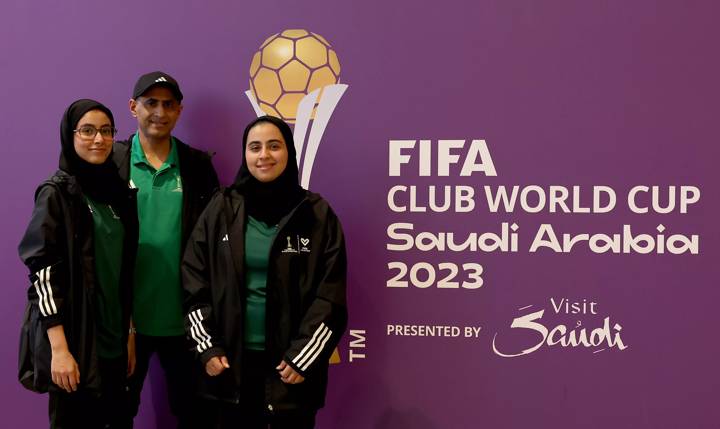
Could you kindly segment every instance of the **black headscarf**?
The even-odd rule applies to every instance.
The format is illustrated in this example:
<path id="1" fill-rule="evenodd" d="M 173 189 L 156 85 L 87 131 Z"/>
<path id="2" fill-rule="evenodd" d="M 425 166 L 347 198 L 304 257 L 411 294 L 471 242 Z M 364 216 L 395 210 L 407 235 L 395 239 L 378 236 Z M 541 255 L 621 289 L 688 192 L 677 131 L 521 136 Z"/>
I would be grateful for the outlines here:
<path id="1" fill-rule="evenodd" d="M 236 176 L 234 187 L 245 197 L 248 215 L 269 225 L 275 225 L 298 204 L 305 194 L 299 183 L 298 176 L 297 157 L 292 132 L 289 126 L 281 119 L 271 116 L 261 116 L 252 121 L 245 129 L 243 135 L 243 162 Z M 277 127 L 283 136 L 288 153 L 288 158 L 286 167 L 276 179 L 270 182 L 261 182 L 254 178 L 248 169 L 245 153 L 249 131 L 259 123 L 269 123 Z"/>
<path id="2" fill-rule="evenodd" d="M 88 99 L 80 99 L 71 104 L 64 113 L 60 124 L 61 142 L 62 148 L 59 163 L 59 168 L 71 175 L 75 176 L 84 194 L 95 201 L 106 204 L 120 204 L 127 193 L 127 186 L 118 175 L 117 169 L 112 161 L 112 152 L 103 164 L 97 165 L 86 162 L 77 155 L 74 146 L 74 131 L 83 115 L 92 110 L 99 110 L 106 114 L 110 120 L 112 126 L 114 127 L 114 119 L 111 111 L 104 105 L 96 101 Z"/>

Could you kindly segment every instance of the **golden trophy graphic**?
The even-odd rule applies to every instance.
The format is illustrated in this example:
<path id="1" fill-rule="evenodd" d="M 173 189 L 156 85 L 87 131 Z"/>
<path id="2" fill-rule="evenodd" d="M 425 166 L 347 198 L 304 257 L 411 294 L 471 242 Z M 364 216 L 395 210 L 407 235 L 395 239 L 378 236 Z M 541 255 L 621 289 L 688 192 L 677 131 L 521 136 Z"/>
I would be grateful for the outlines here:
<path id="1" fill-rule="evenodd" d="M 250 89 L 245 93 L 258 116 L 267 115 L 276 116 L 294 125 L 293 135 L 295 142 L 301 186 L 308 188 L 314 161 L 323 133 L 336 106 L 348 86 L 344 84 L 339 84 L 340 64 L 337 55 L 325 38 L 315 33 L 300 29 L 289 29 L 267 38 L 254 55 L 250 67 Z"/>

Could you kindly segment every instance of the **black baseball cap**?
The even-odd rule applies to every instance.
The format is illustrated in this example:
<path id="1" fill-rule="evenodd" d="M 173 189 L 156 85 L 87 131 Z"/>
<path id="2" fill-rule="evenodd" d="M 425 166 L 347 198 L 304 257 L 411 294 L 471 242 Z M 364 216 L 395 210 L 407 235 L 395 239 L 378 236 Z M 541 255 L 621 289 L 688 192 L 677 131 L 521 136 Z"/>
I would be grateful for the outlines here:
<path id="1" fill-rule="evenodd" d="M 152 87 L 158 85 L 164 86 L 170 89 L 178 102 L 182 101 L 183 95 L 176 80 L 168 74 L 160 71 L 156 71 L 141 75 L 134 86 L 132 98 L 136 99 L 139 97 Z"/>

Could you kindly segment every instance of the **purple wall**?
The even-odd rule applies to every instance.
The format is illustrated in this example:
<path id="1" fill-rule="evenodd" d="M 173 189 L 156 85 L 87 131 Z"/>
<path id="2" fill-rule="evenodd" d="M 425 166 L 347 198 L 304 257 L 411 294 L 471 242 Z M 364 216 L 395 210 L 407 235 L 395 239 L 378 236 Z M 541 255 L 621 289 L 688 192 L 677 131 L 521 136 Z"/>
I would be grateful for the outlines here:
<path id="1" fill-rule="evenodd" d="M 365 349 L 348 336 L 339 348 L 343 363 L 332 367 L 329 403 L 318 419 L 320 428 L 578 428 L 712 428 L 719 422 L 716 323 L 719 233 L 711 222 L 720 215 L 717 135 L 720 64 L 717 54 L 719 6 L 714 2 L 450 1 L 428 6 L 413 1 L 317 2 L 139 2 L 35 2 L 5 0 L 0 7 L 1 137 L 5 142 L 0 171 L 3 197 L 2 256 L 7 295 L 0 303 L 2 350 L 0 354 L 4 427 L 44 427 L 46 399 L 23 390 L 16 381 L 16 347 L 27 276 L 15 248 L 29 218 L 35 186 L 56 168 L 59 149 L 58 124 L 63 109 L 77 97 L 97 98 L 112 107 L 122 136 L 134 131 L 126 103 L 138 74 L 159 68 L 178 78 L 187 99 L 176 135 L 196 146 L 217 151 L 215 165 L 226 184 L 239 164 L 240 133 L 254 113 L 245 95 L 251 57 L 267 36 L 294 27 L 319 33 L 333 43 L 342 64 L 341 82 L 350 85 L 331 119 L 316 159 L 310 188 L 325 195 L 343 220 L 350 254 L 350 329 L 364 331 Z M 606 185 L 618 192 L 617 208 L 607 214 L 491 213 L 484 204 L 483 185 L 582 186 L 584 205 L 592 185 Z M 392 139 L 428 139 L 435 146 L 440 139 L 486 139 L 498 175 L 459 177 L 455 166 L 448 177 L 418 177 L 416 151 L 398 178 L 388 176 L 388 145 Z M 666 234 L 698 235 L 699 254 L 595 254 L 582 244 L 568 253 L 527 251 L 540 224 L 551 224 L 557 233 L 618 233 L 626 223 L 635 231 L 655 234 L 662 223 Z M 497 231 L 502 221 L 519 225 L 518 252 L 386 251 L 388 224 L 412 222 L 417 230 L 458 233 Z M 629 347 L 544 347 L 522 357 L 504 358 L 493 351 L 493 336 L 502 350 L 518 352 L 538 342 L 538 333 L 509 329 L 514 318 L 544 309 L 543 326 L 595 329 L 608 317 L 622 326 L 622 342 Z M 482 263 L 484 284 L 481 289 L 387 288 L 389 262 Z M 476 207 L 471 213 L 394 213 L 387 206 L 387 191 L 394 185 L 416 185 L 424 199 L 430 184 L 474 187 Z M 635 185 L 696 186 L 702 197 L 685 212 L 635 214 L 628 209 L 624 195 Z M 388 336 L 388 325 L 441 325 L 482 328 L 476 338 Z M 168 423 L 157 381 L 146 394 L 139 429 Z M 555 313 L 550 299 L 596 302 L 596 314 Z M 349 362 L 350 351 L 366 355 Z"/>

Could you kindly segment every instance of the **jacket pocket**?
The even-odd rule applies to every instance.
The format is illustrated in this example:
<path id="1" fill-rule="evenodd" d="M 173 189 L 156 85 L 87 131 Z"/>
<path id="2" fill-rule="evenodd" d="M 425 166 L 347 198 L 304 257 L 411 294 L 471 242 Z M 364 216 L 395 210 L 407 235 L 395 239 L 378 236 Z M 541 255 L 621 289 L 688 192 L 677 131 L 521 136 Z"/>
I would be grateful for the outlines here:
<path id="1" fill-rule="evenodd" d="M 52 384 L 50 368 L 51 358 L 51 351 L 49 341 L 41 323 L 38 307 L 31 302 L 27 303 L 23 319 L 20 336 L 18 366 L 18 379 L 25 388 L 32 391 L 40 393 L 46 393 Z"/>

